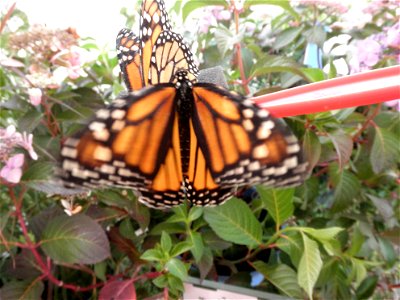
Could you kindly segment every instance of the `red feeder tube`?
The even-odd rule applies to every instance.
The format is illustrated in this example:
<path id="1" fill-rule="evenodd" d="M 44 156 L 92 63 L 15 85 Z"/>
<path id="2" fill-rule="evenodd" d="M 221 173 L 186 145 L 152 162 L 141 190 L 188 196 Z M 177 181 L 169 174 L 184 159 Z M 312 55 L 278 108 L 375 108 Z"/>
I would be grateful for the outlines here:
<path id="1" fill-rule="evenodd" d="M 400 65 L 386 68 L 379 69 L 310 84 L 252 98 L 256 103 L 267 110 L 276 117 L 284 117 L 315 113 L 338 109 L 367 105 L 400 99 Z"/>

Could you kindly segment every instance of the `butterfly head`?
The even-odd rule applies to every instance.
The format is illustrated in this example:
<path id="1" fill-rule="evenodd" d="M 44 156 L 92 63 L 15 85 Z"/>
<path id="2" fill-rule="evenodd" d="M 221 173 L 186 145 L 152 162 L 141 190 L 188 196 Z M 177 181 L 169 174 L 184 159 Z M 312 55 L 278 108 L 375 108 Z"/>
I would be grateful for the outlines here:
<path id="1" fill-rule="evenodd" d="M 174 78 L 173 82 L 175 83 L 175 87 L 178 89 L 184 88 L 182 89 L 192 88 L 194 82 L 192 82 L 189 78 L 188 71 L 184 69 L 180 69 L 174 74 Z"/>

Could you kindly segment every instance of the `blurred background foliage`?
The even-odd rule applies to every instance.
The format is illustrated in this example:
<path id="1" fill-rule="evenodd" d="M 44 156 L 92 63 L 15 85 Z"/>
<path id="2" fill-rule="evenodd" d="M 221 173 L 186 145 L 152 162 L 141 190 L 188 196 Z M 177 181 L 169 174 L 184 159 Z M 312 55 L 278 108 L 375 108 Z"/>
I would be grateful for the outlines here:
<path id="1" fill-rule="evenodd" d="M 52 29 L 39 24 L 29 24 L 26 13 L 10 6 L 1 17 L 0 88 L 0 190 L 0 294 L 3 299 L 110 299 L 112 294 L 141 299 L 157 294 L 176 298 L 183 293 L 183 283 L 188 275 L 220 281 L 296 298 L 333 299 L 398 299 L 399 277 L 399 125 L 399 101 L 301 116 L 285 119 L 303 143 L 305 154 L 310 162 L 310 176 L 304 184 L 294 189 L 277 190 L 260 187 L 248 188 L 220 207 L 206 208 L 181 206 L 165 211 L 156 211 L 139 204 L 133 192 L 109 188 L 75 197 L 59 196 L 62 190 L 54 181 L 59 149 L 65 137 L 78 130 L 93 113 L 125 90 L 119 74 L 115 50 L 100 48 L 92 38 L 79 36 L 79 23 L 67 29 Z M 398 64 L 400 60 L 399 8 L 395 1 L 284 1 L 256 0 L 238 1 L 212 0 L 208 1 L 176 1 L 170 8 L 169 14 L 175 30 L 183 35 L 195 54 L 201 69 L 222 66 L 230 88 L 247 95 L 259 95 L 331 78 Z M 128 28 L 138 32 L 139 2 L 135 8 L 123 9 L 120 13 Z"/>

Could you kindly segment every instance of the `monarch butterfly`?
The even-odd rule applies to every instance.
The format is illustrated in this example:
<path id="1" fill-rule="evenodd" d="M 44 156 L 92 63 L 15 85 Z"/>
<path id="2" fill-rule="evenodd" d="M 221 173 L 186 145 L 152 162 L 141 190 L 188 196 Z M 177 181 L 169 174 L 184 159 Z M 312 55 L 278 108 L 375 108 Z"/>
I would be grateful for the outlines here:
<path id="1" fill-rule="evenodd" d="M 154 53 L 154 48 L 157 40 L 161 40 L 167 35 L 172 34 L 171 27 L 165 7 L 164 2 L 160 0 L 144 0 L 141 7 L 139 38 L 129 29 L 122 29 L 117 36 L 116 45 L 118 58 L 124 81 L 129 91 L 138 90 L 149 84 L 157 84 L 163 82 L 170 82 L 174 74 L 172 70 L 164 70 L 158 74 L 152 74 L 151 64 L 153 60 L 161 61 L 161 57 L 167 57 L 167 53 Z M 188 69 L 192 75 L 192 80 L 198 75 L 198 69 L 193 61 L 192 56 L 187 55 L 184 62 L 174 61 L 170 66 L 175 69 L 182 67 Z M 181 39 L 179 47 L 185 50 L 186 46 Z M 159 51 L 168 51 L 167 48 L 159 48 Z M 185 55 L 189 52 L 184 52 Z"/>
<path id="2" fill-rule="evenodd" d="M 296 138 L 285 125 L 272 117 L 243 96 L 210 83 L 197 83 L 195 77 L 197 68 L 193 68 L 192 55 L 178 34 L 165 29 L 159 36 L 154 44 L 149 65 L 149 79 L 154 85 L 146 86 L 116 100 L 108 107 L 97 111 L 96 115 L 85 130 L 66 141 L 61 151 L 62 163 L 66 181 L 92 188 L 111 185 L 131 188 L 140 193 L 139 201 L 156 208 L 168 207 L 180 204 L 186 199 L 195 205 L 214 205 L 222 203 L 232 196 L 238 186 L 249 185 L 259 183 L 276 186 L 293 185 L 300 183 L 304 177 L 306 166 L 302 159 L 300 148 Z"/>

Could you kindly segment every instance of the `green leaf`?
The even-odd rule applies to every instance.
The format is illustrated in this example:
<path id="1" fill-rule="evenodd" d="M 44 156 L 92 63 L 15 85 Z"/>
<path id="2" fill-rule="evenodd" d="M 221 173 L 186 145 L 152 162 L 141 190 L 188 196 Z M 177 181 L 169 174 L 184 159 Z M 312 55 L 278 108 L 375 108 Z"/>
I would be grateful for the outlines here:
<path id="1" fill-rule="evenodd" d="M 303 27 L 299 26 L 301 27 L 290 27 L 280 32 L 275 41 L 272 47 L 276 50 L 278 50 L 288 45 L 294 41 L 301 33 L 303 29 Z"/>
<path id="2" fill-rule="evenodd" d="M 55 165 L 49 162 L 43 162 L 39 161 L 41 162 L 36 162 L 32 163 L 23 175 L 22 177 L 22 181 L 26 182 L 39 181 L 43 181 L 43 180 L 51 178 L 53 173 L 54 166 Z"/>
<path id="3" fill-rule="evenodd" d="M 172 247 L 172 242 L 171 238 L 168 233 L 162 232 L 161 237 L 161 242 L 160 240 L 161 248 L 162 250 L 168 254 Z"/>
<path id="4" fill-rule="evenodd" d="M 228 241 L 243 245 L 247 245 L 252 248 L 262 244 L 262 229 L 261 225 L 253 214 L 249 207 L 241 199 L 233 198 L 222 205 L 215 207 L 206 207 L 204 210 L 204 217 L 216 234 L 222 238 Z"/>
<path id="5" fill-rule="evenodd" d="M 293 17 L 297 20 L 301 20 L 299 15 L 292 7 L 289 0 L 246 0 L 244 4 L 244 9 L 247 10 L 250 6 L 259 5 L 275 5 L 279 6 L 285 10 Z"/>
<path id="6" fill-rule="evenodd" d="M 303 241 L 304 251 L 299 263 L 298 270 L 298 282 L 301 287 L 307 292 L 308 297 L 312 299 L 313 289 L 317 280 L 322 267 L 322 261 L 318 247 L 318 244 L 314 241 L 308 238 L 306 235 L 302 234 Z"/>
<path id="7" fill-rule="evenodd" d="M 338 227 L 334 227 L 322 229 L 307 228 L 303 227 L 300 230 L 306 233 L 321 243 L 329 255 L 335 255 L 335 254 L 339 255 L 340 247 L 337 240 L 335 238 L 340 232 L 344 230 L 343 228 Z"/>
<path id="8" fill-rule="evenodd" d="M 185 280 L 187 277 L 187 270 L 185 264 L 180 260 L 176 258 L 171 258 L 166 264 L 165 266 L 168 271 L 173 275 L 177 277 L 182 280 Z"/>
<path id="9" fill-rule="evenodd" d="M 269 214 L 274 220 L 278 229 L 288 218 L 290 218 L 293 214 L 294 209 L 293 202 L 294 188 L 282 189 L 266 188 L 262 186 L 257 186 L 257 190 L 260 194 L 261 200 L 264 206 L 267 210 Z"/>
<path id="10" fill-rule="evenodd" d="M 198 267 L 200 272 L 200 278 L 202 279 L 206 278 L 206 277 L 210 271 L 213 265 L 214 257 L 210 248 L 206 247 L 208 248 L 204 248 L 203 254 L 200 260 L 197 264 Z"/>
<path id="11" fill-rule="evenodd" d="M 379 238 L 378 241 L 379 241 L 379 245 L 382 255 L 384 259 L 391 268 L 396 262 L 398 256 L 397 255 L 392 243 L 388 240 L 384 238 Z"/>
<path id="12" fill-rule="evenodd" d="M 388 200 L 376 197 L 372 195 L 368 194 L 367 195 L 367 196 L 371 201 L 374 205 L 379 213 L 383 218 L 384 220 L 388 221 L 392 218 L 394 217 L 395 213 L 394 209 L 392 205 Z"/>
<path id="13" fill-rule="evenodd" d="M 347 254 L 351 256 L 356 256 L 361 249 L 364 243 L 366 238 L 365 237 L 360 230 L 359 225 L 359 223 L 356 223 L 353 230 L 351 238 L 351 244 L 350 248 L 346 251 Z"/>
<path id="14" fill-rule="evenodd" d="M 180 242 L 172 247 L 172 249 L 170 252 L 170 257 L 175 257 L 181 255 L 181 254 L 190 250 L 193 248 L 193 244 L 190 242 L 182 241 L 184 242 Z"/>
<path id="15" fill-rule="evenodd" d="M 22 132 L 22 131 L 31 132 L 35 129 L 42 120 L 43 118 L 43 114 L 35 109 L 30 109 L 32 110 L 27 111 L 27 113 L 18 119 L 18 124 L 17 128 Z"/>
<path id="16" fill-rule="evenodd" d="M 320 81 L 325 80 L 325 74 L 323 71 L 323 70 L 316 68 L 301 68 L 302 72 L 307 76 L 309 82 L 316 82 Z"/>
<path id="17" fill-rule="evenodd" d="M 316 44 L 320 47 L 322 47 L 324 42 L 326 41 L 327 34 L 323 26 L 319 25 L 318 25 L 316 26 L 315 26 L 306 31 L 305 31 L 304 35 L 306 36 L 307 40 L 308 43 L 312 43 Z"/>
<path id="18" fill-rule="evenodd" d="M 309 164 L 308 169 L 312 170 L 318 162 L 321 154 L 321 144 L 318 137 L 315 133 L 314 131 L 308 130 L 307 130 L 304 136 L 303 143 L 303 151 L 306 158 Z"/>
<path id="19" fill-rule="evenodd" d="M 278 239 L 276 243 L 277 247 L 289 255 L 291 261 L 295 267 L 299 267 L 298 266 L 303 254 L 303 246 L 302 237 L 299 231 L 291 231 L 286 234 L 287 235 L 282 235 L 282 237 Z"/>
<path id="20" fill-rule="evenodd" d="M 347 164 L 349 160 L 352 153 L 353 147 L 353 141 L 351 137 L 347 134 L 340 130 L 338 130 L 332 133 L 328 133 L 328 136 L 331 140 L 335 148 L 338 157 L 339 167 L 341 170 Z"/>
<path id="21" fill-rule="evenodd" d="M 192 222 L 200 218 L 203 213 L 203 208 L 199 206 L 193 206 L 190 210 L 189 212 L 188 219 L 189 222 Z"/>
<path id="22" fill-rule="evenodd" d="M 340 232 L 344 230 L 344 228 L 337 227 L 333 227 L 321 229 L 317 229 L 306 227 L 302 227 L 297 229 L 301 230 L 301 231 L 306 233 L 322 243 L 325 241 L 334 239 Z"/>
<path id="23" fill-rule="evenodd" d="M 303 299 L 303 294 L 301 289 L 297 281 L 297 276 L 295 271 L 288 266 L 284 264 L 280 264 L 275 266 L 270 266 L 265 263 L 261 261 L 254 261 L 253 265 L 257 271 L 264 275 L 267 280 L 283 293 L 288 296 L 297 299 Z"/>
<path id="24" fill-rule="evenodd" d="M 54 260 L 63 263 L 93 264 L 101 261 L 110 256 L 110 247 L 109 242 L 105 233 L 101 226 L 89 217 L 81 214 L 72 216 L 62 215 L 50 221 L 47 225 L 43 232 L 41 240 L 41 246 L 46 255 L 50 256 Z"/>
<path id="25" fill-rule="evenodd" d="M 164 258 L 163 252 L 161 250 L 157 249 L 149 249 L 143 253 L 140 258 L 144 260 L 151 261 L 162 261 Z"/>
<path id="26" fill-rule="evenodd" d="M 356 292 L 356 299 L 369 299 L 373 294 L 378 282 L 378 276 L 374 275 L 372 276 L 370 276 L 364 279 L 357 289 Z"/>
<path id="27" fill-rule="evenodd" d="M 209 6 L 213 6 L 217 5 L 219 6 L 228 7 L 228 3 L 224 0 L 198 0 L 194 1 L 189 1 L 183 6 L 182 11 L 182 17 L 184 22 L 188 16 L 192 11 L 202 7 Z"/>
<path id="28" fill-rule="evenodd" d="M 361 185 L 357 177 L 347 170 L 339 171 L 338 165 L 336 163 L 329 165 L 329 174 L 334 190 L 334 202 L 332 208 L 333 212 L 338 212 L 343 210 L 349 206 L 352 202 L 354 198 L 358 196 L 360 191 Z"/>
<path id="29" fill-rule="evenodd" d="M 373 170 L 375 173 L 379 173 L 387 169 L 392 169 L 399 160 L 400 150 L 398 137 L 396 135 L 384 128 L 374 127 L 375 133 L 372 146 L 370 159 Z"/>
<path id="30" fill-rule="evenodd" d="M 36 279 L 35 281 L 13 281 L 5 283 L 0 290 L 0 299 L 24 300 L 40 300 L 44 289 L 44 286 L 42 281 Z"/>
<path id="31" fill-rule="evenodd" d="M 188 236 L 188 240 L 190 240 L 193 246 L 191 250 L 196 262 L 199 262 L 201 258 L 203 255 L 204 249 L 204 245 L 202 237 L 200 233 L 198 232 L 190 232 Z"/>

